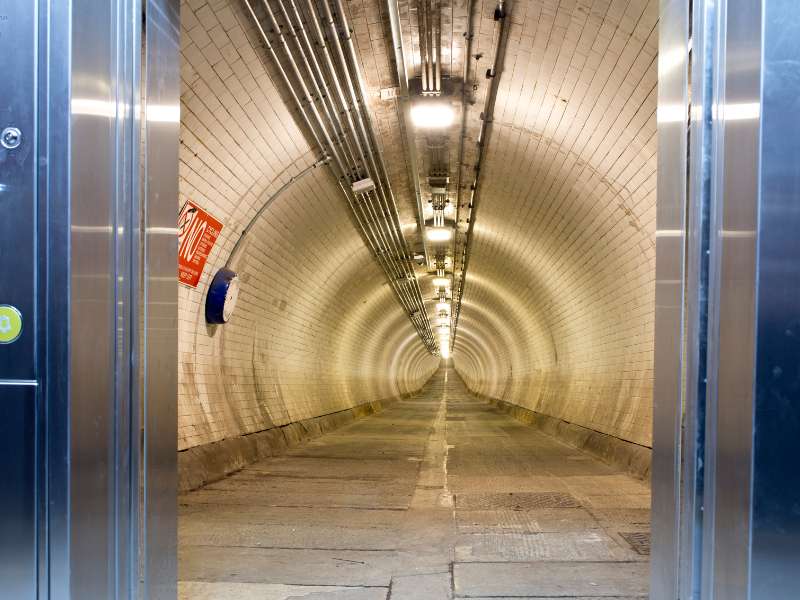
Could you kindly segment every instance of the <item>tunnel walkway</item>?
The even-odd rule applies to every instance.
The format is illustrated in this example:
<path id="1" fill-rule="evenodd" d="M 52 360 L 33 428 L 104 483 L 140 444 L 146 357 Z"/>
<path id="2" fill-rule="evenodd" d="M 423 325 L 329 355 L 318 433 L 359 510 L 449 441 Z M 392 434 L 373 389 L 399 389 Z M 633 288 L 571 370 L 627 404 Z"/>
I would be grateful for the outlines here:
<path id="1" fill-rule="evenodd" d="M 261 461 L 228 478 L 182 497 L 179 527 L 180 599 L 276 600 L 290 598 L 360 600 L 440 600 L 448 598 L 645 598 L 647 593 L 650 500 L 648 486 L 499 412 L 469 394 L 452 369 L 440 370 L 418 395 L 391 404 L 386 411 L 328 434 L 282 456 Z"/>

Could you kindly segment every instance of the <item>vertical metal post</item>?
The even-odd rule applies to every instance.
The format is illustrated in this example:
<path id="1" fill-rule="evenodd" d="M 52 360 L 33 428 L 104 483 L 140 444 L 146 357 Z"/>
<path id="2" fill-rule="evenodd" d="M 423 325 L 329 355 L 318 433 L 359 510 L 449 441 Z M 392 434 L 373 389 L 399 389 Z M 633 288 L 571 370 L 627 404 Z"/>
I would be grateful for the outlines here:
<path id="1" fill-rule="evenodd" d="M 713 397 L 715 388 L 714 370 L 716 347 L 709 344 L 709 314 L 714 312 L 713 300 L 710 296 L 710 278 L 715 270 L 710 251 L 710 241 L 715 215 L 712 199 L 712 179 L 715 144 L 713 125 L 713 107 L 717 49 L 716 38 L 716 1 L 692 2 L 690 52 L 691 103 L 688 135 L 689 141 L 686 222 L 685 304 L 684 385 L 680 475 L 681 487 L 679 545 L 679 598 L 698 598 L 702 584 L 703 550 L 706 491 L 705 487 L 707 430 L 706 421 L 709 394 Z"/>
<path id="2" fill-rule="evenodd" d="M 658 193 L 656 231 L 655 341 L 652 488 L 653 505 L 652 516 L 653 553 L 652 557 L 651 598 L 655 600 L 675 600 L 678 596 L 678 562 L 679 558 L 681 433 L 684 393 L 683 380 L 683 342 L 685 238 L 685 215 L 687 180 L 688 66 L 689 10 L 686 0 L 661 0 L 660 11 L 658 94 Z"/>
<path id="3" fill-rule="evenodd" d="M 800 562 L 800 480 L 795 460 L 800 453 L 800 282 L 800 121 L 800 18 L 796 3 L 790 0 L 770 0 L 763 5 L 763 30 L 761 80 L 760 175 L 758 183 L 757 306 L 753 427 L 753 468 L 750 600 L 769 600 L 798 597 L 798 566 Z"/>
<path id="4" fill-rule="evenodd" d="M 177 252 L 176 216 L 178 191 L 178 146 L 180 127 L 180 24 L 178 0 L 146 0 L 145 11 L 144 149 L 143 244 L 143 329 L 144 333 L 142 363 L 144 518 L 142 548 L 144 554 L 143 593 L 148 600 L 168 600 L 176 597 L 177 559 L 177 284 L 176 274 Z"/>
<path id="5" fill-rule="evenodd" d="M 752 460 L 754 357 L 756 294 L 756 234 L 757 222 L 761 77 L 761 4 L 735 0 L 720 3 L 719 18 L 718 84 L 714 122 L 718 151 L 714 163 L 716 187 L 713 200 L 718 218 L 712 236 L 710 252 L 718 266 L 712 292 L 716 305 L 716 335 L 708 342 L 717 349 L 716 394 L 709 399 L 712 405 L 708 427 L 713 444 L 707 448 L 713 469 L 707 473 L 705 489 L 713 490 L 713 502 L 707 503 L 706 512 L 712 516 L 705 530 L 713 553 L 705 563 L 706 597 L 721 600 L 744 600 L 749 598 L 751 486 Z"/>
<path id="6" fill-rule="evenodd" d="M 71 5 L 57 0 L 39 1 L 38 22 L 38 155 L 40 167 L 38 175 L 39 207 L 38 235 L 40 285 L 39 290 L 40 346 L 42 418 L 39 429 L 42 440 L 39 464 L 42 483 L 40 487 L 39 586 L 41 596 L 50 600 L 69 600 L 71 596 L 70 584 L 71 554 L 70 413 L 69 341 L 70 331 L 69 309 L 70 305 L 70 187 L 70 67 L 68 59 L 71 45 Z"/>
<path id="7" fill-rule="evenodd" d="M 135 443 L 138 403 L 132 393 L 131 357 L 138 338 L 135 293 L 138 284 L 132 268 L 138 241 L 133 238 L 138 211 L 138 119 L 135 112 L 140 89 L 135 77 L 141 52 L 135 41 L 142 24 L 135 0 L 120 0 L 99 5 L 89 0 L 71 2 L 69 157 L 70 166 L 69 243 L 69 368 L 70 590 L 73 598 L 126 598 L 138 584 L 135 541 L 138 522 L 138 503 L 135 498 L 139 475 L 131 470 L 138 454 Z"/>

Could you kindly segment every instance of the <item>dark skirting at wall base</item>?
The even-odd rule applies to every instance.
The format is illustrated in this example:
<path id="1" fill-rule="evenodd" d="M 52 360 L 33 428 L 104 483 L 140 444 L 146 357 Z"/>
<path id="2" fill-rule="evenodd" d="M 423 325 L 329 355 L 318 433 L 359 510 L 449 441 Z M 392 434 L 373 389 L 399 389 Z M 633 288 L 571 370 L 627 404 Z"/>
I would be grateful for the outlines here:
<path id="1" fill-rule="evenodd" d="M 360 418 L 379 412 L 394 398 L 366 403 L 344 410 L 233 438 L 226 439 L 186 449 L 178 453 L 178 465 L 179 475 L 178 486 L 179 492 L 187 492 L 221 479 L 243 468 L 247 465 L 262 459 L 283 454 L 288 449 L 346 425 Z"/>
<path id="2" fill-rule="evenodd" d="M 474 395 L 492 404 L 496 409 L 563 441 L 571 446 L 586 452 L 605 462 L 641 479 L 650 479 L 652 449 L 641 445 L 547 415 L 504 401 L 478 394 Z"/>

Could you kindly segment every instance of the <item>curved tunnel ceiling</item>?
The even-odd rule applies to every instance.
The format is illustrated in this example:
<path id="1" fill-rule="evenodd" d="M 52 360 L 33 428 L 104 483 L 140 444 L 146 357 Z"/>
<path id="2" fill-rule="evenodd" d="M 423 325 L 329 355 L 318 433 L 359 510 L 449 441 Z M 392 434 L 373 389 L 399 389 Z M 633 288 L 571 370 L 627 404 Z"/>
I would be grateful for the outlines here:
<path id="1" fill-rule="evenodd" d="M 653 0 L 522 0 L 508 4 L 507 43 L 473 205 L 469 204 L 483 104 L 491 79 L 484 76 L 497 43 L 496 2 L 472 3 L 472 103 L 467 104 L 463 162 L 459 165 L 460 124 L 449 130 L 450 198 L 458 246 L 474 220 L 468 245 L 469 258 L 453 352 L 454 367 L 473 391 L 644 445 L 650 445 L 651 421 L 656 149 L 655 142 L 657 3 Z M 181 287 L 180 444 L 184 448 L 332 412 L 373 400 L 413 392 L 437 369 L 440 360 L 427 352 L 361 237 L 334 178 L 328 171 L 314 172 L 276 201 L 259 221 L 234 265 L 242 280 L 241 300 L 234 319 L 223 327 L 206 326 L 202 307 L 210 276 L 223 265 L 240 231 L 269 195 L 318 156 L 261 46 L 249 16 L 238 1 L 210 4 L 182 2 L 182 92 L 181 201 L 191 198 L 224 223 L 198 289 Z M 354 0 L 346 4 L 376 131 L 408 244 L 418 256 L 427 250 L 421 231 L 431 214 L 418 215 L 403 126 L 401 103 L 389 92 L 398 85 L 386 2 Z M 463 72 L 468 5 L 442 1 L 443 77 L 455 86 Z M 408 74 L 413 81 L 420 71 L 416 3 L 399 2 L 400 23 L 408 50 Z M 421 261 L 416 270 L 431 320 L 437 316 L 432 264 Z M 429 167 L 423 139 L 416 137 L 420 172 Z M 450 260 L 447 275 L 458 278 L 456 266 Z M 422 194 L 431 191 L 423 172 Z"/>
<path id="2" fill-rule="evenodd" d="M 469 202 L 479 131 L 488 86 L 484 71 L 491 66 L 499 29 L 492 15 L 497 2 L 473 3 L 471 66 L 472 100 L 467 109 L 463 171 L 453 170 L 451 180 L 461 182 L 458 231 L 465 233 L 474 217 L 466 279 L 453 356 L 456 368 L 472 390 L 647 446 L 651 441 L 652 354 L 655 244 L 657 3 L 653 0 L 555 1 L 524 0 L 506 4 L 509 22 L 495 104 L 471 215 Z M 396 141 L 399 119 L 393 103 L 380 100 L 380 90 L 393 86 L 391 55 L 384 50 L 388 32 L 375 23 L 376 10 L 386 16 L 382 3 L 350 2 L 352 20 L 381 132 L 387 132 L 384 147 L 390 163 L 401 164 L 405 157 Z M 457 80 L 463 70 L 467 5 L 444 2 L 442 57 L 445 77 Z M 400 17 L 412 61 L 410 76 L 419 74 L 419 30 L 414 13 L 418 3 L 399 2 Z M 398 176 L 394 188 L 409 189 L 406 180 Z M 418 155 L 425 152 L 418 138 Z"/>

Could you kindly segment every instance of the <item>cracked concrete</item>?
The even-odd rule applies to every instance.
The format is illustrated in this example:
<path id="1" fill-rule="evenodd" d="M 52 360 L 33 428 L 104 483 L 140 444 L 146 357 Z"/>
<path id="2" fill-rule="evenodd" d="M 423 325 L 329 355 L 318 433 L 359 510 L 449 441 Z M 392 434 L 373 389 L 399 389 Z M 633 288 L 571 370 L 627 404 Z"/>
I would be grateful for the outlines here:
<path id="1" fill-rule="evenodd" d="M 459 598 L 599 598 L 623 600 L 647 597 L 649 509 L 648 485 L 492 408 L 489 404 L 470 395 L 452 369 L 441 369 L 418 395 L 395 403 L 381 413 L 353 423 L 288 451 L 286 455 L 257 462 L 232 476 L 181 497 L 180 536 L 180 599 L 283 600 L 293 599 L 400 600 L 439 600 Z"/>

